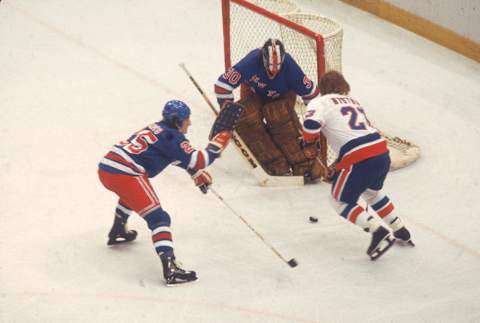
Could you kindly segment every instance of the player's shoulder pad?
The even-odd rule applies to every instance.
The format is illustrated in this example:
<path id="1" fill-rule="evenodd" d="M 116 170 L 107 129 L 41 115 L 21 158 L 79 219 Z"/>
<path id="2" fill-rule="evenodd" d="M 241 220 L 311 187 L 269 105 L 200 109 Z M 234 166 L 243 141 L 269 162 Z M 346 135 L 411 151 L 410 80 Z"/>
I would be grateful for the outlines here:
<path id="1" fill-rule="evenodd" d="M 292 73 L 299 74 L 297 75 L 302 75 L 305 73 L 304 72 L 300 66 L 290 54 L 286 53 L 282 69 L 284 68 Z"/>
<path id="2" fill-rule="evenodd" d="M 308 109 L 312 108 L 313 109 L 318 110 L 321 114 L 325 115 L 330 113 L 331 112 L 336 110 L 336 105 L 331 103 L 331 98 L 335 96 L 330 94 L 326 94 L 328 95 L 318 96 L 311 101 L 308 105 Z"/>
<path id="3" fill-rule="evenodd" d="M 262 64 L 261 59 L 261 53 L 259 48 L 258 48 L 251 51 L 238 62 L 235 66 L 238 69 L 250 68 L 257 65 Z"/>
<path id="4" fill-rule="evenodd" d="M 289 53 L 285 53 L 284 61 L 283 64 L 286 64 L 288 66 L 294 65 L 298 65 L 298 64 L 295 60 Z"/>
<path id="5" fill-rule="evenodd" d="M 318 110 L 323 104 L 325 102 L 323 96 L 320 96 L 320 95 L 310 100 L 306 107 L 306 111 L 311 110 Z"/>

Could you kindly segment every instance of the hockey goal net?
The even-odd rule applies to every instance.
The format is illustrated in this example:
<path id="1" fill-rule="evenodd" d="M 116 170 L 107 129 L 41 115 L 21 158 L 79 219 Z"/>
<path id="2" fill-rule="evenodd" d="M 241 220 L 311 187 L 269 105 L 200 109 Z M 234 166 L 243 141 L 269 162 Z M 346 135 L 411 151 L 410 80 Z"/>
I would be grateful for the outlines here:
<path id="1" fill-rule="evenodd" d="M 343 30 L 340 24 L 330 18 L 301 12 L 300 8 L 293 2 L 289 0 L 222 0 L 225 69 L 227 69 L 244 57 L 250 51 L 261 46 L 269 38 L 276 38 L 282 40 L 286 49 L 302 68 L 306 75 L 317 82 L 326 71 L 333 70 L 342 71 L 342 44 Z M 420 156 L 419 147 L 403 139 L 382 134 L 387 139 L 392 158 L 392 169 L 404 167 L 416 160 Z M 321 159 L 328 164 L 332 163 L 337 157 L 322 137 L 322 144 Z M 297 114 L 302 118 L 305 107 L 299 98 L 296 105 Z"/>

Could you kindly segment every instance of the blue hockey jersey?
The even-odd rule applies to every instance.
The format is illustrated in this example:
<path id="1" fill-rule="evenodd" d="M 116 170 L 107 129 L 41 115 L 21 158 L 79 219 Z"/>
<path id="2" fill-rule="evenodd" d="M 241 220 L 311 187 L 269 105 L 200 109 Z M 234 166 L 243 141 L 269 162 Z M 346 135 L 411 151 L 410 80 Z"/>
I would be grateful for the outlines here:
<path id="1" fill-rule="evenodd" d="M 276 76 L 271 80 L 268 76 L 262 61 L 261 50 L 256 48 L 236 64 L 219 77 L 215 85 L 215 91 L 218 103 L 221 105 L 227 100 L 234 101 L 233 90 L 243 83 L 247 85 L 251 90 L 262 98 L 265 103 L 277 99 L 286 94 L 289 90 L 293 90 L 297 95 L 301 96 L 306 104 L 320 93 L 315 85 L 304 73 L 292 57 L 286 52 L 284 61 L 280 70 Z"/>
<path id="2" fill-rule="evenodd" d="M 99 168 L 108 172 L 130 175 L 146 175 L 151 178 L 157 175 L 169 165 L 172 164 L 185 169 L 191 174 L 206 167 L 214 161 L 219 155 L 206 149 L 202 150 L 197 150 L 192 147 L 184 135 L 178 130 L 170 127 L 162 122 L 158 122 L 149 125 L 135 133 L 126 140 L 114 145 L 110 152 L 100 161 Z"/>

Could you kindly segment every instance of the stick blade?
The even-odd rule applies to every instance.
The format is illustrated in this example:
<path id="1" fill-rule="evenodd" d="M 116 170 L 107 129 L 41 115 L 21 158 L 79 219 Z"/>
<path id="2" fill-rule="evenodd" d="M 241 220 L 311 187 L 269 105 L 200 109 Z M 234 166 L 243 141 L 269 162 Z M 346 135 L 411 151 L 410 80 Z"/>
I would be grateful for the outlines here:
<path id="1" fill-rule="evenodd" d="M 286 263 L 291 267 L 293 268 L 297 266 L 298 266 L 298 262 L 293 258 L 291 259 Z"/>

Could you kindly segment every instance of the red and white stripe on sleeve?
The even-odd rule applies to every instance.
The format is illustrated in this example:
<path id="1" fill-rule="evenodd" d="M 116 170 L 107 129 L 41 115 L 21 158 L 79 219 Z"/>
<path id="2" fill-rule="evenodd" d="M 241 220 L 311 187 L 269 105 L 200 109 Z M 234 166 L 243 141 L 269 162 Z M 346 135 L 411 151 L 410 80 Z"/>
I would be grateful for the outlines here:
<path id="1" fill-rule="evenodd" d="M 233 102 L 234 98 L 233 92 L 234 88 L 230 85 L 228 83 L 222 82 L 221 77 L 215 84 L 214 88 L 215 94 L 217 98 L 217 101 L 221 104 L 228 100 Z"/>
<path id="2" fill-rule="evenodd" d="M 320 94 L 320 91 L 318 87 L 314 85 L 310 93 L 307 94 L 302 96 L 304 103 L 306 106 L 309 102 Z"/>

